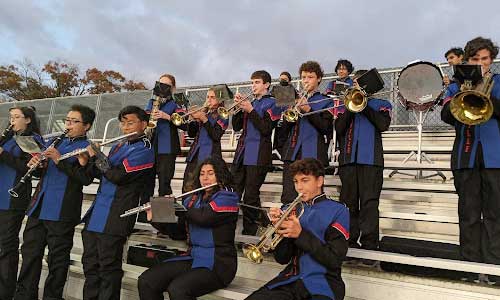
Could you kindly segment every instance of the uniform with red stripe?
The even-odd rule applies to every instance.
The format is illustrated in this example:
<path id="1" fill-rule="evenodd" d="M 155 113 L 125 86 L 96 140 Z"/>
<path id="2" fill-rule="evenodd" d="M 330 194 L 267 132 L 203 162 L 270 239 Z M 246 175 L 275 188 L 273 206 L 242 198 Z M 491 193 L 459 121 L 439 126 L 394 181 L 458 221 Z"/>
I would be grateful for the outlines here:
<path id="1" fill-rule="evenodd" d="M 146 172 L 153 167 L 154 161 L 154 153 L 148 138 L 143 137 L 113 146 L 109 154 L 109 160 L 111 168 L 102 174 L 100 170 L 95 166 L 95 159 L 89 162 L 87 169 L 92 176 L 100 178 L 100 185 L 94 202 L 84 217 L 85 225 L 85 230 L 94 232 L 105 233 L 114 235 L 127 236 L 131 233 L 135 223 L 135 218 L 120 218 L 120 215 L 127 210 L 137 206 L 140 194 L 144 185 L 143 177 Z"/>
<path id="2" fill-rule="evenodd" d="M 293 282 L 300 281 L 310 295 L 320 295 L 329 299 L 344 299 L 345 287 L 341 277 L 341 265 L 347 251 L 349 235 L 349 213 L 347 207 L 341 203 L 328 198 L 322 193 L 303 205 L 303 213 L 299 220 L 302 227 L 302 231 L 297 239 L 285 238 L 280 242 L 275 250 L 274 255 L 277 262 L 288 265 L 280 274 L 265 285 L 268 289 L 272 290 L 289 284 Z"/>

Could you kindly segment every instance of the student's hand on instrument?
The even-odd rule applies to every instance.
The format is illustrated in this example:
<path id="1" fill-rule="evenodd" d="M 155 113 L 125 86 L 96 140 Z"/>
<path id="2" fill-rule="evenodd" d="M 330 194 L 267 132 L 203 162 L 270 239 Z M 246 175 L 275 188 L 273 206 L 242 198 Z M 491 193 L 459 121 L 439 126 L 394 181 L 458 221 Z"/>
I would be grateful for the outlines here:
<path id="1" fill-rule="evenodd" d="M 302 230 L 302 228 L 299 219 L 294 215 L 291 216 L 286 219 L 288 220 L 283 221 L 280 228 L 277 232 L 285 237 L 290 238 L 298 238 Z"/>
<path id="2" fill-rule="evenodd" d="M 271 222 L 274 224 L 279 220 L 281 215 L 282 215 L 282 211 L 281 209 L 276 207 L 271 207 L 273 208 L 270 208 L 268 215 Z"/>
<path id="3" fill-rule="evenodd" d="M 249 113 L 253 110 L 253 107 L 250 101 L 246 100 L 239 102 L 239 106 L 242 110 L 243 111 Z"/>
<path id="4" fill-rule="evenodd" d="M 201 121 L 201 120 L 206 114 L 202 111 L 195 111 L 197 112 L 193 112 L 191 116 L 194 120 L 197 120 Z"/>
<path id="5" fill-rule="evenodd" d="M 44 166 L 41 164 L 40 163 L 41 159 L 39 154 L 37 154 L 33 156 L 27 164 L 27 166 L 31 168 L 32 167 L 36 165 L 40 168 Z"/>
<path id="6" fill-rule="evenodd" d="M 149 208 L 145 210 L 147 216 L 147 220 L 150 221 L 152 220 L 153 214 L 150 206 Z"/>
<path id="7" fill-rule="evenodd" d="M 94 157 L 95 155 L 96 154 L 91 145 L 89 145 L 85 148 L 87 149 L 87 154 L 88 152 L 89 157 Z"/>
<path id="8" fill-rule="evenodd" d="M 78 161 L 81 166 L 86 166 L 88 162 L 89 158 L 89 155 L 86 153 L 80 153 L 77 157 Z"/>
<path id="9" fill-rule="evenodd" d="M 303 97 L 299 99 L 298 98 L 297 103 L 298 107 L 300 111 L 304 112 L 308 112 L 311 111 L 311 107 L 306 103 L 308 103 L 306 98 L 304 97 Z"/>
<path id="10" fill-rule="evenodd" d="M 51 159 L 55 162 L 54 163 L 58 164 L 59 161 L 58 161 L 61 156 L 60 152 L 55 148 L 51 147 L 53 148 L 48 148 L 44 153 L 46 157 Z"/>
<path id="11" fill-rule="evenodd" d="M 236 93 L 234 96 L 234 102 L 237 103 L 241 102 L 243 99 L 243 95 L 240 93 Z"/>
<path id="12" fill-rule="evenodd" d="M 157 120 L 160 119 L 170 120 L 170 115 L 160 110 L 157 111 L 153 113 L 153 118 Z"/>

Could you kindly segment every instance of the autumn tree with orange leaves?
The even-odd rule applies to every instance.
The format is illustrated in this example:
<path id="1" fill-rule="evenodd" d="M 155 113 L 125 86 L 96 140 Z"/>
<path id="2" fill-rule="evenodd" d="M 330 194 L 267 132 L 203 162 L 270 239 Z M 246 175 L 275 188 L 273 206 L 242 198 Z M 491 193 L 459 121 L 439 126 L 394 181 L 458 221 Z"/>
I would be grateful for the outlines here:
<path id="1" fill-rule="evenodd" d="M 77 65 L 62 61 L 49 61 L 43 67 L 39 67 L 26 59 L 13 65 L 6 65 L 0 66 L 0 99 L 9 100 L 24 100 L 93 94 L 109 93 L 125 91 L 146 90 L 145 83 L 126 79 L 123 75 L 118 72 L 111 70 L 102 71 L 96 68 L 91 68 L 82 73 Z"/>

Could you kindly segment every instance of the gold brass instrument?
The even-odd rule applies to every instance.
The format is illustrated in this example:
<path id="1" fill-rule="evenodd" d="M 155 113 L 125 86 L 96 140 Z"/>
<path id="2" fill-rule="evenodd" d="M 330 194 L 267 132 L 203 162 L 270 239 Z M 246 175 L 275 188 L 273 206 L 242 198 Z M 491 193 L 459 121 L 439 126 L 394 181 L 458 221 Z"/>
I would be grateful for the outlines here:
<path id="1" fill-rule="evenodd" d="M 299 111 L 298 107 L 327 101 L 332 101 L 335 99 L 339 99 L 339 96 L 333 95 L 326 95 L 326 97 L 321 99 L 315 100 L 307 103 L 299 104 L 298 104 L 291 108 L 287 110 L 283 113 L 283 116 L 287 122 L 295 122 L 301 117 L 319 113 L 326 111 L 331 110 L 337 107 L 343 106 L 343 104 L 338 106 L 328 107 L 314 111 L 306 112 L 308 113 L 303 113 Z"/>
<path id="2" fill-rule="evenodd" d="M 179 126 L 190 122 L 194 120 L 188 118 L 194 113 L 199 112 L 205 110 L 208 112 L 209 106 L 206 102 L 202 107 L 193 110 L 188 112 L 188 113 L 182 115 L 178 113 L 173 113 L 170 120 L 175 126 Z"/>
<path id="3" fill-rule="evenodd" d="M 302 205 L 302 193 L 300 193 L 288 207 L 283 213 L 278 221 L 274 225 L 269 225 L 257 244 L 243 244 L 243 252 L 245 256 L 250 260 L 255 263 L 262 263 L 263 259 L 263 252 L 267 252 L 271 250 L 274 250 L 279 243 L 283 238 L 283 236 L 276 234 L 277 230 L 280 229 L 281 225 L 296 209 L 299 204 Z M 303 212 L 303 208 L 300 213 L 297 217 L 300 218 Z"/>
<path id="4" fill-rule="evenodd" d="M 450 110 L 453 116 L 460 122 L 467 125 L 478 125 L 487 121 L 491 118 L 494 110 L 492 101 L 490 97 L 494 82 L 491 74 L 488 73 L 483 76 L 483 80 L 474 87 L 471 81 L 467 80 L 461 85 L 460 92 L 453 97 L 450 103 Z"/>
<path id="5" fill-rule="evenodd" d="M 230 115 L 234 115 L 241 111 L 241 109 L 239 106 L 238 107 L 239 101 L 228 108 L 222 107 L 222 106 L 217 109 L 217 111 L 220 117 L 224 119 L 228 119 Z M 254 95 L 252 91 L 251 91 L 243 97 L 243 98 L 240 102 L 247 100 L 249 98 Z M 256 99 L 254 99 L 249 102 L 252 102 Z"/>
<path id="6" fill-rule="evenodd" d="M 134 215 L 147 210 L 151 208 L 151 202 L 150 204 L 149 202 L 135 208 L 130 209 L 126 211 L 122 214 L 119 216 L 122 218 L 132 215 Z M 174 197 L 172 198 L 177 199 L 182 198 L 188 195 L 214 187 L 218 185 L 218 183 L 214 183 L 207 186 L 201 187 Z M 175 202 L 180 210 L 186 210 L 186 209 L 182 204 Z"/>
<path id="7" fill-rule="evenodd" d="M 315 101 L 310 103 L 298 104 L 298 103 L 292 107 L 286 110 L 283 114 L 283 118 L 288 122 L 296 122 L 301 115 L 302 114 L 299 109 L 300 106 L 311 104 L 315 102 L 322 102 L 320 101 Z M 307 95 L 307 86 L 305 83 L 303 89 L 301 93 L 298 98 L 299 99 L 305 98 Z M 327 100 L 325 99 L 319 99 L 322 100 Z"/>
<path id="8" fill-rule="evenodd" d="M 150 118 L 147 125 L 147 130 L 151 130 L 157 127 L 157 120 L 154 116 L 155 113 L 159 111 L 161 104 L 165 101 L 159 96 L 155 96 L 155 98 L 152 103 L 152 107 L 150 115 Z"/>
<path id="9" fill-rule="evenodd" d="M 352 87 L 348 89 L 347 90 L 343 96 L 344 100 L 344 106 L 350 111 L 354 113 L 356 113 L 360 112 L 366 108 L 368 102 L 368 98 L 367 94 L 362 88 L 358 87 Z"/>

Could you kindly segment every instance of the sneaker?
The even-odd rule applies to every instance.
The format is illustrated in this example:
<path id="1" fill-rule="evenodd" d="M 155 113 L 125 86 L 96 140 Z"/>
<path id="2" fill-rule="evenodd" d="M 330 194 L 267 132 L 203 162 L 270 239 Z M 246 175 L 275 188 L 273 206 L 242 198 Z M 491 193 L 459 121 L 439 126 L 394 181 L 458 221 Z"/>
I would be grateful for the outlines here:
<path id="1" fill-rule="evenodd" d="M 461 281 L 473 283 L 480 283 L 482 278 L 482 276 L 480 276 L 484 274 L 466 273 L 463 277 L 462 275 Z"/>
<path id="2" fill-rule="evenodd" d="M 491 275 L 481 274 L 479 275 L 483 275 L 483 281 L 489 285 L 500 286 L 500 276 Z"/>
<path id="3" fill-rule="evenodd" d="M 376 260 L 366 259 L 361 259 L 359 265 L 363 267 L 367 267 L 372 268 L 377 267 L 379 263 L 380 262 Z"/>

